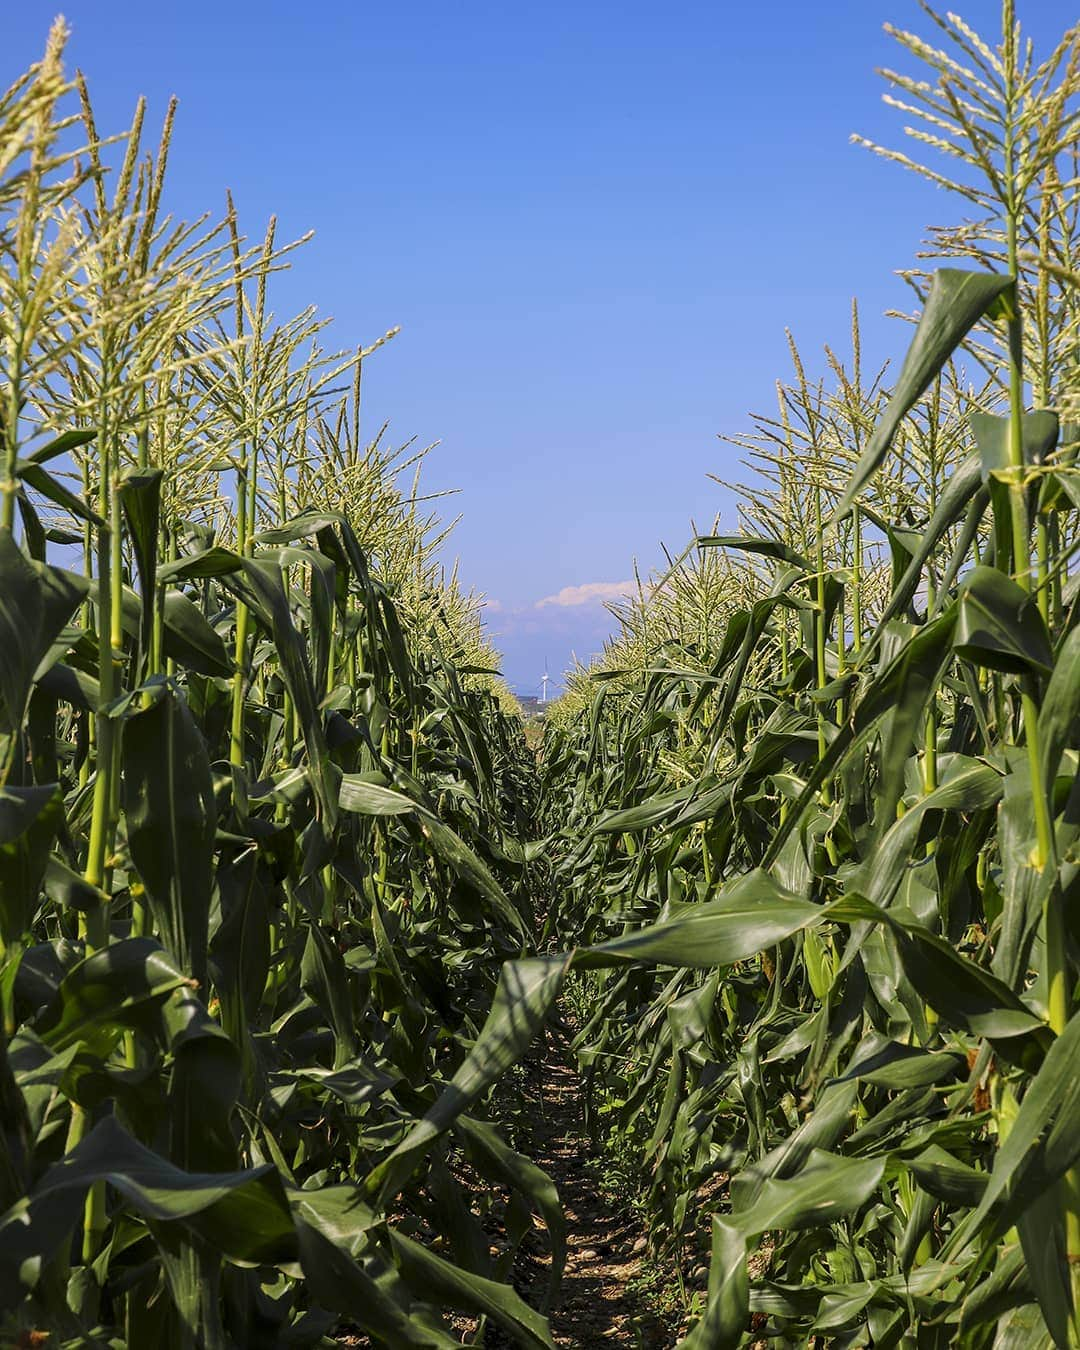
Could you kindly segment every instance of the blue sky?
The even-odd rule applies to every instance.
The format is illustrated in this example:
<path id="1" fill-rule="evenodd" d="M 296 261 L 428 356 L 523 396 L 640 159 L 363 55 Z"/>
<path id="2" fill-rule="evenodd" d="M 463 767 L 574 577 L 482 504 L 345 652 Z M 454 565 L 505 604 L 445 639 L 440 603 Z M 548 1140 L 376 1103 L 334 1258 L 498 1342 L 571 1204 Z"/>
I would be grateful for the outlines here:
<path id="1" fill-rule="evenodd" d="M 705 526 L 732 502 L 706 475 L 738 476 L 737 454 L 716 438 L 745 429 L 749 410 L 770 408 L 775 378 L 787 374 L 786 325 L 807 354 L 846 341 L 850 297 L 860 297 L 867 360 L 901 355 L 905 332 L 878 316 L 905 297 L 894 270 L 911 262 L 926 222 L 956 218 L 958 203 L 849 144 L 852 130 L 897 144 L 902 120 L 882 106 L 875 67 L 898 59 L 882 23 L 928 31 L 914 0 L 647 4 L 634 0 L 366 3 L 362 0 L 69 1 L 70 59 L 88 74 L 102 132 L 125 127 L 136 95 L 146 93 L 156 123 L 171 92 L 182 100 L 170 168 L 170 208 L 185 217 L 220 208 L 231 187 L 247 234 L 258 238 L 271 211 L 279 215 L 279 238 L 317 232 L 275 289 L 275 309 L 284 316 L 311 301 L 336 318 L 340 346 L 369 341 L 397 323 L 404 331 L 365 368 L 365 420 L 371 431 L 387 418 L 397 439 L 437 440 L 427 486 L 462 490 L 449 506 L 464 513 L 451 543 L 465 581 L 496 601 L 488 622 L 512 685 L 533 693 L 546 661 L 553 675 L 597 649 L 610 625 L 599 596 L 686 541 L 692 517 Z M 31 0 L 6 7 L 0 81 L 4 85 L 38 55 L 55 6 Z M 1076 16 L 1063 0 L 1030 0 L 1021 10 L 1037 42 L 1055 39 Z M 975 0 L 960 11 L 988 37 L 996 34 L 1000 4 Z"/>

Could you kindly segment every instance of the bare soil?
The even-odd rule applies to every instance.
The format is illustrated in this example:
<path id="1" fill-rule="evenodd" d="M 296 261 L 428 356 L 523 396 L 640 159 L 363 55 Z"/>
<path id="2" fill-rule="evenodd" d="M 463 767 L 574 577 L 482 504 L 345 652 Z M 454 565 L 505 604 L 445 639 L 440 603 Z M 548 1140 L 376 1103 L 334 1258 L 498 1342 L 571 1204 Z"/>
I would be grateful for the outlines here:
<path id="1" fill-rule="evenodd" d="M 534 1106 L 531 1137 L 527 1142 L 526 1153 L 555 1181 L 565 1212 L 568 1232 L 566 1264 L 557 1303 L 548 1313 L 556 1345 L 588 1350 L 593 1347 L 627 1346 L 642 1350 L 667 1350 L 678 1342 L 678 1328 L 654 1305 L 641 1279 L 647 1258 L 645 1232 L 628 1205 L 623 1206 L 604 1195 L 589 1164 L 593 1155 L 584 1120 L 584 1090 L 565 1037 L 550 1027 L 535 1048 L 536 1056 L 530 1064 L 530 1098 Z M 541 1306 L 552 1262 L 545 1238 L 538 1233 L 524 1242 L 513 1276 L 515 1287 L 532 1306 Z M 497 1328 L 487 1332 L 486 1345 L 502 1347 L 512 1344 Z"/>

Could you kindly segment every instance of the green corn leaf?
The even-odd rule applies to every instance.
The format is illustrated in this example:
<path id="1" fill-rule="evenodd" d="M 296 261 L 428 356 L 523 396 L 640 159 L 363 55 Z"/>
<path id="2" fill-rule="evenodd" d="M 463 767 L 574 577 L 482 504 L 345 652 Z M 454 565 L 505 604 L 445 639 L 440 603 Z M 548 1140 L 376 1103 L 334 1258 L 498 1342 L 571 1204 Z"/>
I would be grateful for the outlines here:
<path id="1" fill-rule="evenodd" d="M 314 1298 L 323 1306 L 343 1314 L 387 1345 L 409 1350 L 454 1350 L 460 1343 L 434 1320 L 426 1309 L 418 1311 L 411 1308 L 407 1292 L 395 1273 L 371 1262 L 371 1269 L 348 1252 L 350 1230 L 346 1229 L 344 1242 L 338 1241 L 339 1223 L 328 1224 L 321 1216 L 318 1224 L 297 1218 L 296 1229 L 305 1281 Z"/>
<path id="2" fill-rule="evenodd" d="M 926 565 L 943 538 L 964 512 L 972 508 L 970 533 L 972 537 L 989 499 L 985 492 L 980 492 L 980 464 L 977 456 L 971 455 L 950 474 L 935 511 L 925 529 L 913 541 L 908 564 L 893 586 L 875 630 L 865 641 L 859 663 L 865 663 L 873 653 L 892 620 L 903 613 L 916 595 Z M 964 549 L 958 551 L 958 566 L 969 556 L 971 540 L 968 536 Z M 947 574 L 942 580 L 939 590 L 946 595 L 952 579 Z"/>
<path id="3" fill-rule="evenodd" d="M 97 680 L 82 670 L 71 666 L 61 661 L 56 661 L 40 674 L 36 682 L 36 687 L 46 692 L 55 699 L 62 700 L 81 710 L 98 711 L 100 706 L 100 687 Z"/>
<path id="4" fill-rule="evenodd" d="M 1056 879 L 1054 869 L 1032 867 L 1031 860 L 1035 837 L 1034 811 L 1029 763 L 1025 751 L 1006 752 L 1007 773 L 1004 780 L 1004 797 L 998 816 L 997 839 L 1001 857 L 1000 888 L 1000 930 L 991 965 L 997 975 L 1013 987 L 1022 987 L 1023 976 L 1029 966 L 1031 947 Z"/>
<path id="5" fill-rule="evenodd" d="M 860 1080 L 895 1091 L 938 1083 L 958 1076 L 967 1066 L 963 1056 L 952 1052 L 926 1051 L 883 1038 L 861 1051 L 856 1060 L 847 1070 L 841 1080 Z"/>
<path id="6" fill-rule="evenodd" d="M 804 572 L 814 572 L 813 564 L 805 557 L 780 540 L 737 535 L 721 536 L 697 536 L 692 547 L 729 549 L 757 554 L 785 563 Z"/>
<path id="7" fill-rule="evenodd" d="M 882 1158 L 848 1158 L 814 1148 L 801 1170 L 788 1180 L 767 1180 L 759 1187 L 752 1208 L 734 1213 L 729 1221 L 734 1229 L 746 1238 L 774 1229 L 789 1230 L 818 1227 L 836 1220 L 860 1208 L 876 1191 L 883 1177 L 886 1160 Z"/>
<path id="8" fill-rule="evenodd" d="M 97 435 L 97 430 L 90 428 L 72 428 L 53 438 L 27 456 L 28 460 L 36 464 L 42 464 L 93 441 Z"/>
<path id="9" fill-rule="evenodd" d="M 1049 799 L 1053 798 L 1053 784 L 1058 773 L 1064 751 L 1076 738 L 1080 715 L 1080 626 L 1076 626 L 1066 637 L 1053 663 L 1053 671 L 1047 684 L 1039 714 L 1038 730 L 1043 762 L 1044 787 Z"/>
<path id="10" fill-rule="evenodd" d="M 108 526 L 98 513 L 88 506 L 84 499 L 78 496 L 42 467 L 41 463 L 30 460 L 20 460 L 16 467 L 16 475 L 19 480 L 77 518 L 82 519 L 101 531 L 106 531 Z"/>
<path id="11" fill-rule="evenodd" d="M 85 958 L 65 974 L 53 998 L 34 1022 L 35 1032 L 56 1053 L 84 1041 L 90 1052 L 104 1057 L 116 1043 L 125 1028 L 142 1025 L 148 1016 L 152 1017 L 176 989 L 191 987 L 191 977 L 177 968 L 174 959 L 150 938 L 133 938 L 113 943 Z"/>
<path id="12" fill-rule="evenodd" d="M 228 678 L 234 667 L 219 633 L 208 624 L 199 608 L 180 591 L 170 590 L 165 593 L 163 609 L 165 655 L 187 670 L 196 671 L 201 675 L 219 675 Z"/>
<path id="13" fill-rule="evenodd" d="M 697 1324 L 679 1344 L 679 1350 L 733 1350 L 743 1343 L 749 1317 L 749 1285 L 746 1262 L 747 1252 L 746 1240 L 736 1224 L 713 1215 L 711 1254 L 706 1310 Z"/>
<path id="14" fill-rule="evenodd" d="M 406 794 L 386 785 L 385 776 L 380 773 L 372 774 L 343 774 L 339 788 L 339 803 L 342 809 L 359 814 L 380 817 L 403 815 L 414 813 L 418 810 L 418 803 Z"/>
<path id="15" fill-rule="evenodd" d="M 379 1215 L 366 1203 L 359 1188 L 353 1185 L 331 1185 L 314 1188 L 288 1188 L 287 1195 L 291 1209 L 296 1219 L 309 1225 L 354 1257 L 362 1255 L 366 1248 L 369 1234 L 380 1224 Z"/>
<path id="16" fill-rule="evenodd" d="M 833 1149 L 850 1129 L 858 1096 L 857 1083 L 850 1081 L 833 1083 L 822 1091 L 814 1109 L 796 1130 L 762 1158 L 731 1178 L 730 1194 L 733 1207 L 741 1211 L 750 1211 L 763 1185 L 771 1178 L 784 1178 L 797 1174 L 815 1149 Z"/>
<path id="17" fill-rule="evenodd" d="M 983 481 L 988 482 L 991 476 L 1009 468 L 1010 460 L 1011 417 L 973 411 L 969 416 L 978 449 Z M 1022 421 L 1023 463 L 1028 464 L 1042 464 L 1056 444 L 1059 432 L 1058 414 L 1044 409 L 1024 414 Z"/>
<path id="18" fill-rule="evenodd" d="M 981 566 L 974 569 L 961 583 L 954 646 L 956 653 L 978 666 L 1006 672 L 1048 674 L 1053 670 L 1054 660 L 1046 628 L 1032 597 L 1016 583 L 995 568 Z"/>
<path id="19" fill-rule="evenodd" d="M 582 948 L 567 958 L 546 958 L 506 963 L 491 1012 L 472 1051 L 434 1107 L 369 1178 L 368 1187 L 385 1195 L 406 1174 L 418 1156 L 500 1074 L 524 1053 L 552 1005 L 569 964 L 584 969 L 643 962 L 699 967 L 733 964 L 826 917 L 828 911 L 785 894 L 765 873 L 755 872 L 731 885 L 724 900 L 689 907 L 688 912 L 663 924 L 590 948 Z"/>
<path id="20" fill-rule="evenodd" d="M 414 1126 L 389 1156 L 373 1170 L 366 1183 L 368 1191 L 386 1197 L 397 1190 L 431 1142 L 446 1130 L 504 1072 L 524 1054 L 547 1017 L 561 987 L 568 964 L 568 958 L 545 957 L 505 963 L 491 1010 L 471 1051 L 447 1087 L 421 1121 Z"/>
<path id="21" fill-rule="evenodd" d="M 243 558 L 231 550 L 220 546 L 213 546 L 208 548 L 158 564 L 158 576 L 161 581 L 177 581 L 222 577 L 240 571 L 243 565 Z"/>
<path id="22" fill-rule="evenodd" d="M 602 834 L 633 832 L 643 830 L 670 820 L 685 806 L 693 794 L 693 788 L 680 788 L 674 792 L 658 795 L 634 806 L 615 811 L 605 813 L 599 817 L 593 827 L 596 832 Z"/>
<path id="23" fill-rule="evenodd" d="M 20 550 L 9 532 L 0 530 L 0 732 L 12 733 L 21 729 L 35 672 L 48 653 L 54 641 L 87 593 L 87 582 L 72 573 L 27 558 Z"/>
<path id="24" fill-rule="evenodd" d="M 240 1165 L 233 1129 L 233 1114 L 240 1088 L 240 1051 L 219 1024 L 209 1016 L 203 1003 L 187 989 L 176 990 L 162 1006 L 157 1039 L 173 1053 L 173 1067 L 168 1096 L 170 1160 L 191 1171 L 232 1171 Z"/>
<path id="25" fill-rule="evenodd" d="M 853 893 L 829 907 L 833 917 L 848 922 L 861 919 L 884 924 L 893 934 L 905 973 L 921 997 L 951 1024 L 992 1041 L 1002 1058 L 1031 1067 L 1041 1063 L 1051 1040 L 1048 1030 L 1009 986 L 988 971 L 963 957 L 948 942 L 931 932 L 910 913 L 897 908 L 882 910 Z"/>
<path id="26" fill-rule="evenodd" d="M 265 876 L 266 868 L 255 853 L 248 850 L 233 858 L 231 852 L 224 857 L 219 856 L 215 877 L 220 899 L 221 920 L 213 935 L 210 948 L 214 985 L 223 1003 L 223 1019 L 240 1044 L 244 1043 L 243 1028 L 247 1021 L 255 1017 L 264 994 L 271 956 L 268 890 L 271 885 Z"/>
<path id="27" fill-rule="evenodd" d="M 300 971 L 301 986 L 328 1015 L 334 1029 L 336 1044 L 334 1068 L 338 1069 L 355 1057 L 357 1050 L 353 1009 L 349 991 L 348 978 L 343 958 L 323 931 L 315 924 L 309 926 Z"/>
<path id="28" fill-rule="evenodd" d="M 766 867 L 773 866 L 805 814 L 816 804 L 822 785 L 847 765 L 882 718 L 889 713 L 897 723 L 897 710 L 907 707 L 891 737 L 889 757 L 886 763 L 886 790 L 894 803 L 901 789 L 914 721 L 906 701 L 909 691 L 926 702 L 949 658 L 956 621 L 956 606 L 951 606 L 941 616 L 918 631 L 887 664 L 857 704 L 853 715 L 835 736 L 805 784 L 797 802 L 774 832 L 763 861 Z"/>
<path id="29" fill-rule="evenodd" d="M 924 308 L 890 400 L 837 506 L 833 519 L 838 520 L 849 511 L 882 462 L 902 421 L 969 332 L 1014 285 L 1008 276 L 943 267 L 934 274 Z"/>
<path id="30" fill-rule="evenodd" d="M 487 900 L 510 930 L 525 936 L 525 921 L 506 896 L 486 865 L 456 832 L 428 811 L 418 807 L 417 814 L 420 831 L 436 853 L 463 879 Z"/>
<path id="31" fill-rule="evenodd" d="M 979 1207 L 966 1223 L 967 1230 L 974 1230 L 993 1213 L 995 1232 L 1004 1233 L 1039 1195 L 1058 1181 L 1080 1158 L 1080 1134 L 1074 1126 L 1080 1112 L 1080 1014 L 1073 1015 L 1061 1035 L 1055 1038 L 1029 1086 L 1008 1135 L 998 1151 L 987 1187 Z"/>
<path id="32" fill-rule="evenodd" d="M 232 674 L 234 667 L 220 635 L 210 624 L 196 605 L 184 593 L 171 589 L 165 592 L 163 603 L 163 620 L 164 624 L 163 645 L 165 655 L 187 669 L 204 675 L 227 677 Z"/>
<path id="33" fill-rule="evenodd" d="M 24 548 L 29 557 L 36 561 L 45 563 L 47 554 L 48 533 L 43 525 L 39 514 L 34 505 L 25 493 L 19 493 L 17 499 L 19 514 L 24 526 Z"/>
<path id="34" fill-rule="evenodd" d="M 914 1157 L 906 1160 L 906 1165 L 921 1186 L 938 1199 L 951 1204 L 969 1208 L 979 1205 L 989 1180 L 987 1173 L 961 1162 L 938 1145 L 933 1145 Z"/>
<path id="35" fill-rule="evenodd" d="M 1026 1204 L 1015 1225 L 1024 1255 L 1027 1278 L 1036 1296 L 1049 1339 L 1043 1337 L 1042 1344 L 1048 1346 L 1050 1340 L 1062 1350 L 1069 1346 L 1073 1314 L 1072 1280 L 1062 1205 L 1056 1189 L 1044 1192 Z"/>
<path id="36" fill-rule="evenodd" d="M 467 1152 L 483 1173 L 516 1189 L 530 1200 L 545 1220 L 552 1249 L 552 1258 L 548 1284 L 548 1304 L 553 1301 L 561 1280 L 566 1258 L 567 1242 L 567 1223 L 554 1182 L 544 1171 L 526 1157 L 508 1146 L 489 1122 L 460 1115 L 453 1126 L 454 1132 L 462 1139 Z"/>
<path id="37" fill-rule="evenodd" d="M 134 1140 L 112 1115 L 101 1120 L 75 1149 L 47 1169 L 30 1194 L 0 1217 L 0 1305 L 10 1309 L 19 1303 L 22 1293 L 36 1283 L 45 1263 L 58 1253 L 81 1214 L 87 1189 L 95 1182 L 106 1182 L 137 1214 L 167 1228 L 177 1225 L 208 1242 L 228 1258 L 246 1262 L 272 1264 L 296 1259 L 297 1245 L 286 1198 L 275 1171 L 268 1167 L 230 1173 L 189 1174 Z"/>
<path id="38" fill-rule="evenodd" d="M 988 1277 L 963 1299 L 960 1308 L 959 1326 L 960 1334 L 969 1338 L 980 1327 L 985 1327 L 999 1319 L 1002 1301 L 1011 1302 L 1015 1292 L 1026 1285 L 1023 1251 L 1018 1243 L 999 1252 L 993 1268 Z M 1052 1343 L 1044 1333 L 1043 1350 L 1051 1350 Z"/>
<path id="39" fill-rule="evenodd" d="M 343 809 L 361 814 L 381 817 L 401 815 L 415 815 L 419 830 L 435 852 L 461 877 L 489 901 L 504 922 L 512 929 L 524 935 L 524 922 L 486 865 L 455 831 L 430 810 L 396 790 L 366 780 L 357 775 L 342 775 L 339 791 L 339 804 Z"/>
<path id="40" fill-rule="evenodd" d="M 205 981 L 216 815 L 212 776 L 206 746 L 186 703 L 167 683 L 151 686 L 151 704 L 128 716 L 123 741 L 123 804 L 132 859 L 143 882 L 156 929 L 168 949 L 201 985 Z"/>
<path id="41" fill-rule="evenodd" d="M 389 1234 L 395 1257 L 406 1281 L 415 1289 L 455 1307 L 488 1316 L 517 1340 L 519 1344 L 537 1350 L 555 1350 L 547 1320 L 532 1309 L 509 1287 L 456 1267 L 433 1252 L 390 1227 Z"/>
<path id="42" fill-rule="evenodd" d="M 233 668 L 221 637 L 189 598 L 176 590 L 170 590 L 165 593 L 163 604 L 163 653 L 186 668 L 207 675 L 229 676 Z M 142 603 L 138 595 L 127 586 L 121 592 L 121 621 L 124 632 L 133 638 L 140 637 L 142 618 Z M 97 603 L 98 589 L 96 580 L 90 583 L 89 592 L 92 599 Z"/>
<path id="43" fill-rule="evenodd" d="M 43 879 L 44 889 L 51 900 L 62 908 L 69 908 L 82 913 L 92 912 L 108 900 L 104 892 L 88 883 L 82 874 L 75 871 L 54 854 L 48 858 Z"/>
<path id="44" fill-rule="evenodd" d="M 141 669 L 145 671 L 151 648 L 156 590 L 157 545 L 163 472 L 160 468 L 127 472 L 121 479 L 117 489 L 123 509 L 139 575 L 141 603 L 140 645 L 141 649 Z"/>
<path id="45" fill-rule="evenodd" d="M 5 948 L 16 944 L 30 929 L 51 850 L 64 821 L 63 802 L 59 785 L 0 787 L 0 940 Z"/>
<path id="46" fill-rule="evenodd" d="M 826 917 L 822 907 L 788 894 L 765 872 L 757 870 L 729 884 L 719 900 L 689 906 L 675 918 L 574 953 L 573 964 L 578 969 L 615 967 L 635 961 L 701 968 L 730 965 L 750 957 Z"/>
<path id="47" fill-rule="evenodd" d="M 303 642 L 294 625 L 281 566 L 274 562 L 244 558 L 242 562 L 243 584 L 233 574 L 228 583 L 256 612 L 272 634 L 282 676 L 297 711 L 307 750 L 312 784 L 319 804 L 319 815 L 326 829 L 332 829 L 337 820 L 338 810 L 337 772 L 329 757 L 322 715 L 315 692 L 311 668 Z"/>
<path id="48" fill-rule="evenodd" d="M 915 846 L 927 815 L 935 810 L 971 812 L 995 806 L 1004 793 L 1003 776 L 986 764 L 958 755 L 939 760 L 939 772 L 943 781 L 932 791 L 921 798 L 890 826 L 856 875 L 851 886 L 877 906 L 888 907 L 903 880 L 906 866 L 915 856 Z"/>

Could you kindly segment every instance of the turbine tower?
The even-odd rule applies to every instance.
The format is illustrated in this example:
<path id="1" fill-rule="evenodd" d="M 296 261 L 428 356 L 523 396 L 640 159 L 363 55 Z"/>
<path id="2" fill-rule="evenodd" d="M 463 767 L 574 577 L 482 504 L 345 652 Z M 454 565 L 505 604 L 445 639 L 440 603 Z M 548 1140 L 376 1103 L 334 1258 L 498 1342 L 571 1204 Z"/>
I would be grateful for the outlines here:
<path id="1" fill-rule="evenodd" d="M 547 687 L 550 678 L 547 670 L 547 666 L 545 661 L 545 671 L 541 678 L 541 685 L 542 689 L 541 698 L 541 704 L 546 704 L 547 698 Z"/>

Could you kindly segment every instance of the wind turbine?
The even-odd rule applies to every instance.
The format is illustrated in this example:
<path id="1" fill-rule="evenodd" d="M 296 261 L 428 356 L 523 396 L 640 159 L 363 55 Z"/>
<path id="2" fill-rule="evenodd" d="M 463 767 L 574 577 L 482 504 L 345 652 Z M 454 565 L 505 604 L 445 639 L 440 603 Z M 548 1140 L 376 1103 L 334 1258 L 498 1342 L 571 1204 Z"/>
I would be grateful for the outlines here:
<path id="1" fill-rule="evenodd" d="M 541 678 L 542 693 L 541 696 L 541 704 L 546 704 L 547 687 L 550 678 L 547 669 L 546 660 L 545 663 L 545 671 Z"/>

